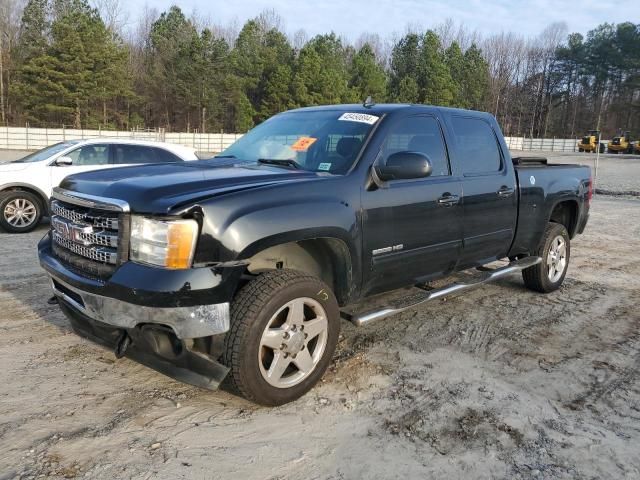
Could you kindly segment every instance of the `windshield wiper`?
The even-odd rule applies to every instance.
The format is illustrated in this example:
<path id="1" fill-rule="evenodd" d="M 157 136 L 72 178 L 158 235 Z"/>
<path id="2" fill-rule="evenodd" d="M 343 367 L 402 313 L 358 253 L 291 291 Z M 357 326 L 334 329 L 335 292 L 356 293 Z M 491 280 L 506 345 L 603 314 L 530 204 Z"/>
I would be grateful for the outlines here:
<path id="1" fill-rule="evenodd" d="M 258 163 L 289 167 L 296 169 L 300 169 L 303 167 L 294 160 L 290 159 L 264 159 L 260 158 L 262 159 L 258 159 Z"/>

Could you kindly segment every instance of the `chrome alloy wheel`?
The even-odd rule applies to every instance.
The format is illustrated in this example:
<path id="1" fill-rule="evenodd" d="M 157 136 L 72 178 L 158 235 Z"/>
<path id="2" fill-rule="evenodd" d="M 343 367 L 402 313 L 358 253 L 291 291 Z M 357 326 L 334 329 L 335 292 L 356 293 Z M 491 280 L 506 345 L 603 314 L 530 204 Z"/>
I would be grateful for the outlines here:
<path id="1" fill-rule="evenodd" d="M 16 198 L 5 205 L 3 214 L 6 221 L 13 227 L 22 228 L 26 227 L 32 224 L 37 217 L 37 208 L 30 200 L 23 198 Z"/>
<path id="2" fill-rule="evenodd" d="M 262 376 L 271 385 L 278 388 L 289 388 L 301 382 L 310 375 L 322 358 L 327 344 L 328 334 L 328 324 L 326 312 L 320 303 L 311 298 L 303 297 L 294 299 L 283 306 L 271 317 L 261 337 L 258 355 L 258 360 Z"/>
<path id="3" fill-rule="evenodd" d="M 562 277 L 567 265 L 567 255 L 566 242 L 563 236 L 558 235 L 551 242 L 546 261 L 548 277 L 551 282 L 554 283 L 558 281 Z"/>

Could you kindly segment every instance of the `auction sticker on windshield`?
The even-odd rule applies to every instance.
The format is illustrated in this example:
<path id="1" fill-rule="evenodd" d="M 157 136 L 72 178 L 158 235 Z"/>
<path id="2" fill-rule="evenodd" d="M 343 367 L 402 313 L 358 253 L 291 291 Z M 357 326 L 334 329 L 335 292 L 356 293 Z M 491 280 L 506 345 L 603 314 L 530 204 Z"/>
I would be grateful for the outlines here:
<path id="1" fill-rule="evenodd" d="M 338 120 L 345 121 L 350 121 L 364 123 L 372 125 L 380 118 L 377 116 L 368 114 L 360 113 L 345 113 L 340 116 Z"/>
<path id="2" fill-rule="evenodd" d="M 306 152 L 312 144 L 316 142 L 318 138 L 308 137 L 300 137 L 297 141 L 290 146 L 292 150 L 300 152 Z"/>

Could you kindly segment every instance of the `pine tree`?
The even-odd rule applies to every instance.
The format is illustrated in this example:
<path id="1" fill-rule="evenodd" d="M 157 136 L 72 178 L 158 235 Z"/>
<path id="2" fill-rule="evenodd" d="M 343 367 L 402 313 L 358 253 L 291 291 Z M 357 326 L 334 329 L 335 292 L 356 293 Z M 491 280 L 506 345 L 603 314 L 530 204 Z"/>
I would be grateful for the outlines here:
<path id="1" fill-rule="evenodd" d="M 432 31 L 428 31 L 422 40 L 422 44 L 420 50 L 420 57 L 418 67 L 418 84 L 420 88 L 420 102 L 430 104 L 445 106 L 451 105 L 454 97 L 455 85 L 448 68 L 446 64 L 440 41 L 437 35 Z"/>
<path id="2" fill-rule="evenodd" d="M 301 50 L 296 63 L 296 71 L 294 75 L 293 87 L 296 103 L 302 106 L 328 104 L 345 103 L 359 101 L 348 87 L 348 71 L 345 50 L 339 38 L 334 33 L 327 35 L 319 35 L 310 40 Z"/>
<path id="3" fill-rule="evenodd" d="M 412 33 L 405 36 L 394 46 L 391 58 L 391 68 L 389 82 L 389 99 L 402 102 L 416 102 L 419 100 L 418 75 L 418 67 L 420 59 L 420 39 L 417 35 Z"/>
<path id="4" fill-rule="evenodd" d="M 372 49 L 369 44 L 365 44 L 361 48 L 352 58 L 350 68 L 350 77 L 349 86 L 354 92 L 355 97 L 363 101 L 370 95 L 376 102 L 384 102 L 386 98 L 386 73 L 383 68 L 378 62 Z"/>
<path id="5" fill-rule="evenodd" d="M 465 52 L 463 57 L 462 86 L 462 93 L 463 101 L 458 105 L 463 108 L 467 108 L 479 110 L 483 108 L 488 97 L 489 87 L 489 74 L 488 65 L 481 52 L 474 43 Z"/>
<path id="6" fill-rule="evenodd" d="M 461 108 L 468 108 L 469 103 L 465 86 L 465 70 L 467 66 L 465 63 L 465 57 L 457 42 L 454 41 L 445 52 L 445 61 L 448 68 L 454 86 L 451 104 L 453 106 Z"/>

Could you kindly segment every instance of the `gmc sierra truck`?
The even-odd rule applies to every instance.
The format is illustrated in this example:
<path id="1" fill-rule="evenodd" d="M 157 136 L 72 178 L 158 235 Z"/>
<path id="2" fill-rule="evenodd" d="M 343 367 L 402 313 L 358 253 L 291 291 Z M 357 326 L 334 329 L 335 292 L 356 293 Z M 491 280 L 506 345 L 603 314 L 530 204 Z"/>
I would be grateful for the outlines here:
<path id="1" fill-rule="evenodd" d="M 71 175 L 53 192 L 51 230 L 38 244 L 40 263 L 51 278 L 54 297 L 77 333 L 181 381 L 214 390 L 225 380 L 231 388 L 260 405 L 280 405 L 302 396 L 319 380 L 330 363 L 338 339 L 341 317 L 358 326 L 519 271 L 527 287 L 542 293 L 559 289 L 568 269 L 571 239 L 586 228 L 592 191 L 590 168 L 576 165 L 548 165 L 544 158 L 512 158 L 495 119 L 486 113 L 428 106 L 363 104 L 305 108 L 281 113 L 260 124 L 215 158 L 206 161 L 129 167 Z M 407 295 L 374 310 L 348 309 L 371 295 L 409 286 L 417 287 Z M 471 280 L 433 289 L 431 281 L 472 268 Z"/>

